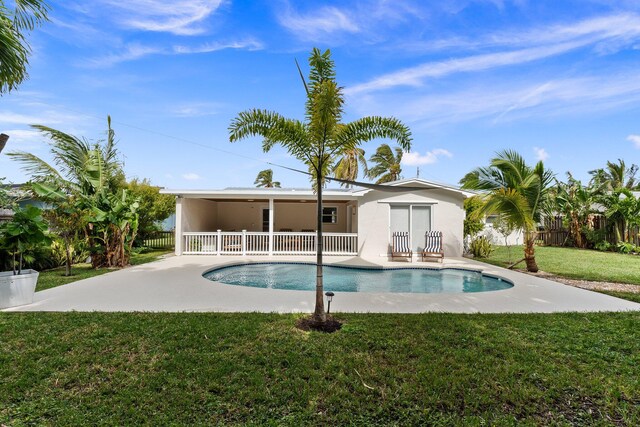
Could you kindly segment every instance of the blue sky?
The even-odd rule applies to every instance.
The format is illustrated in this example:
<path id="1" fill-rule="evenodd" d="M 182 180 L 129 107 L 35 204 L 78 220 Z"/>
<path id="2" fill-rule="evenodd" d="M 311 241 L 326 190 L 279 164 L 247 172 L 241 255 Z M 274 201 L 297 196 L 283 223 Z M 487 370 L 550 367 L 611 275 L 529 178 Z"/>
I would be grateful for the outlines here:
<path id="1" fill-rule="evenodd" d="M 229 186 L 252 186 L 257 172 L 268 167 L 265 160 L 298 168 L 298 162 L 279 149 L 262 154 L 259 138 L 229 144 L 227 126 L 236 113 L 252 107 L 272 109 L 290 117 L 303 118 L 305 95 L 293 59 L 297 58 L 305 70 L 310 48 L 331 49 L 347 100 L 345 121 L 368 115 L 394 116 L 404 121 L 413 132 L 413 150 L 404 157 L 403 176 L 414 177 L 418 166 L 424 178 L 455 184 L 470 169 L 486 164 L 495 152 L 507 148 L 518 150 L 530 163 L 541 159 L 562 178 L 567 170 L 586 180 L 588 171 L 618 158 L 640 164 L 640 2 L 596 0 L 564 1 L 501 0 L 436 2 L 377 0 L 322 2 L 314 1 L 126 0 L 52 0 L 51 21 L 30 36 L 33 49 L 29 80 L 17 90 L 0 98 L 0 130 L 12 136 L 0 159 L 0 175 L 19 183 L 27 178 L 4 153 L 19 148 L 47 158 L 47 144 L 27 125 L 42 124 L 92 139 L 102 138 L 110 113 L 129 177 L 150 178 L 154 184 L 172 188 L 219 188 Z M 286 186 L 307 186 L 307 177 L 274 167 L 274 177 Z M 364 145 L 369 157 L 381 140 Z"/>

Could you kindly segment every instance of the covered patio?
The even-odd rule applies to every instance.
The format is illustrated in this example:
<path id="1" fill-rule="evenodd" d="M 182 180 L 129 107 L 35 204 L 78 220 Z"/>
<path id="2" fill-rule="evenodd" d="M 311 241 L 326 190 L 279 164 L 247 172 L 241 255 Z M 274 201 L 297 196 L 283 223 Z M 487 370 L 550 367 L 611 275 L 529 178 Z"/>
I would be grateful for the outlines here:
<path id="1" fill-rule="evenodd" d="M 223 190 L 207 191 L 189 190 L 166 193 L 177 195 L 176 214 L 176 255 L 311 255 L 315 253 L 317 244 L 316 215 L 316 196 L 309 189 L 258 189 L 231 188 Z M 356 255 L 358 251 L 357 196 L 347 190 L 326 190 L 323 199 L 323 253 L 327 255 Z"/>

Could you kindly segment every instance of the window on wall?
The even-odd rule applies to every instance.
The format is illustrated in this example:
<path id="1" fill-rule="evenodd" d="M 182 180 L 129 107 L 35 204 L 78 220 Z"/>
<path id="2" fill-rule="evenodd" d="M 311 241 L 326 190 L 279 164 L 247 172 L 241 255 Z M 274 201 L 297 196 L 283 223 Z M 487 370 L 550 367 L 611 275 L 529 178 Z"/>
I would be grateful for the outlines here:
<path id="1" fill-rule="evenodd" d="M 390 227 L 391 235 L 395 232 L 409 232 L 411 243 L 411 247 L 413 251 L 422 251 L 425 244 L 425 233 L 431 229 L 431 206 L 425 205 L 390 205 Z"/>
<path id="2" fill-rule="evenodd" d="M 322 218 L 322 222 L 325 223 L 332 224 L 336 224 L 337 222 L 337 207 L 323 207 Z"/>

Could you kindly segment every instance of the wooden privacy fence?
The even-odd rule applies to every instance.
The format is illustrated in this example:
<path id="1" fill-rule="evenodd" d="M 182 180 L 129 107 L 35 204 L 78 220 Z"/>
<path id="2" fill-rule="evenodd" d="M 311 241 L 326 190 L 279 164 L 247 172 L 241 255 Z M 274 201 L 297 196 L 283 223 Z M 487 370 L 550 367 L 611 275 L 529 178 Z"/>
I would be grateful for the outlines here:
<path id="1" fill-rule="evenodd" d="M 538 232 L 538 238 L 544 246 L 562 246 L 566 244 L 569 233 L 568 229 L 563 226 L 563 221 L 560 215 L 545 221 L 545 229 Z M 635 245 L 640 245 L 640 227 L 636 226 L 627 228 L 628 240 Z M 593 220 L 593 230 L 607 230 L 607 220 L 605 216 L 601 215 L 596 215 Z M 612 244 L 617 244 L 616 239 L 615 232 L 607 231 L 604 237 L 606 241 Z"/>
<path id="2" fill-rule="evenodd" d="M 156 231 L 149 235 L 149 237 L 144 240 L 144 246 L 154 249 L 173 249 L 175 245 L 175 231 Z"/>

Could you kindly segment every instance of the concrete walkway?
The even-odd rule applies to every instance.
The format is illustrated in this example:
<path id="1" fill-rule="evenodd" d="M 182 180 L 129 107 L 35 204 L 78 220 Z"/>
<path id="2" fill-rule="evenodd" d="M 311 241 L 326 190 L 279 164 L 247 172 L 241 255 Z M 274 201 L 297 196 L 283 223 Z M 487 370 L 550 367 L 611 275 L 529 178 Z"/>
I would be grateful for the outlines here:
<path id="1" fill-rule="evenodd" d="M 203 272 L 217 265 L 257 261 L 290 261 L 315 262 L 313 257 L 248 257 L 183 256 L 173 257 L 83 280 L 36 293 L 34 304 L 5 310 L 10 311 L 146 311 L 188 312 L 207 311 L 234 312 L 312 312 L 314 301 L 314 292 L 265 289 L 230 285 L 210 281 L 202 277 Z M 462 258 L 445 260 L 444 266 L 471 268 L 504 277 L 516 285 L 512 288 L 493 292 L 445 294 L 356 293 L 344 292 L 337 293 L 332 304 L 332 311 L 359 312 L 416 313 L 422 312 L 489 313 L 515 312 L 513 313 L 584 311 L 613 311 L 640 310 L 640 304 L 530 276 Z M 406 266 L 420 266 L 439 267 L 435 262 L 421 263 L 389 262 L 385 260 L 367 260 L 351 257 L 326 257 L 326 263 L 359 265 Z"/>

